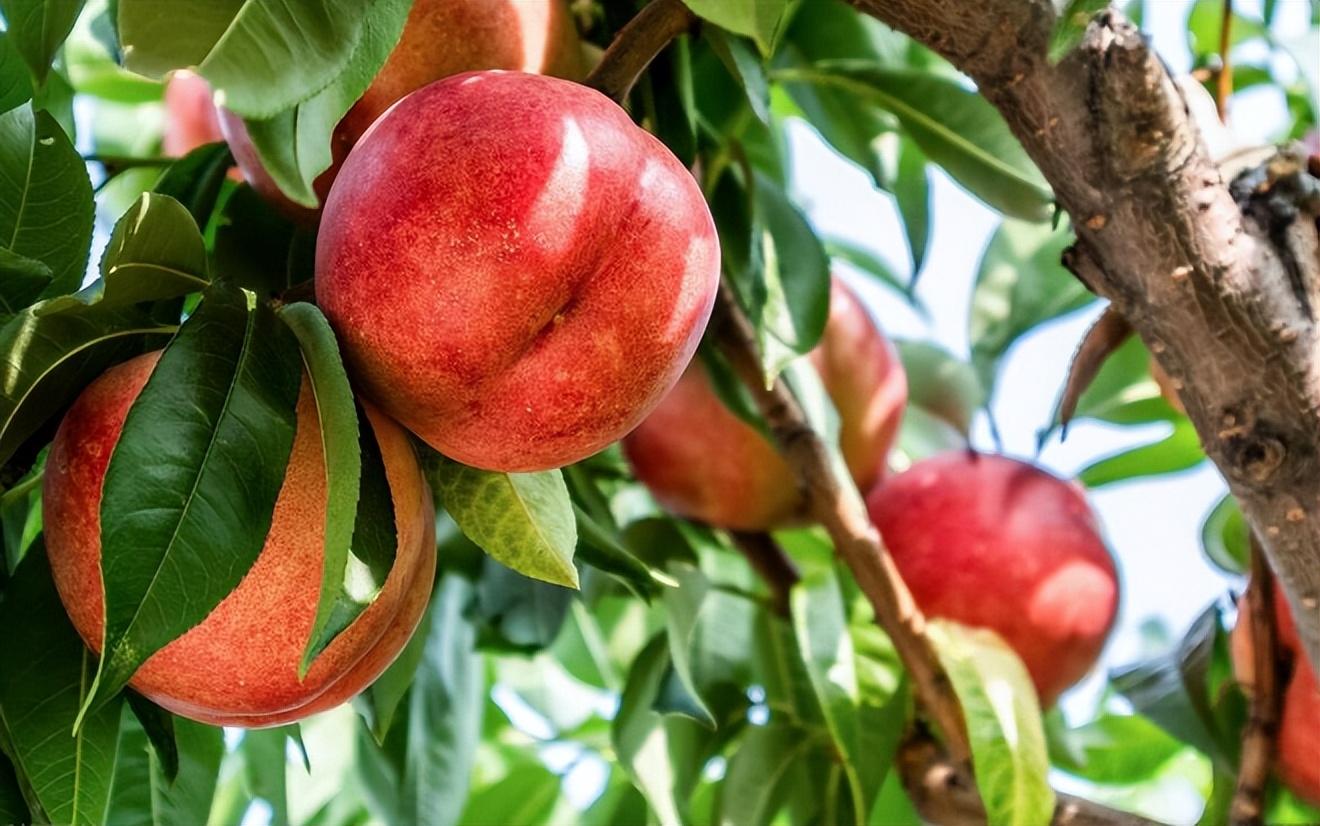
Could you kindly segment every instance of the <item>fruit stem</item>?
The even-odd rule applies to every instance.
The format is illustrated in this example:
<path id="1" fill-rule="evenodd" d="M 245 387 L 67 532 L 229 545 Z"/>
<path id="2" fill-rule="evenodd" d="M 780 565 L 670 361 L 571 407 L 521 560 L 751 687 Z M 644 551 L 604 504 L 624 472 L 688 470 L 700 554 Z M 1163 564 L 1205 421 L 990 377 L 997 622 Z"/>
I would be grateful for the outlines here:
<path id="1" fill-rule="evenodd" d="M 1249 692 L 1249 713 L 1243 736 L 1238 778 L 1230 812 L 1230 823 L 1234 826 L 1256 826 L 1263 823 L 1265 792 L 1275 757 L 1281 702 L 1281 684 L 1277 652 L 1278 636 L 1274 606 L 1273 579 L 1259 542 L 1253 533 L 1251 540 L 1251 580 L 1242 603 L 1243 616 L 1237 621 L 1250 623 L 1253 683 Z"/>
<path id="2" fill-rule="evenodd" d="M 778 543 L 768 533 L 756 532 L 729 531 L 733 542 L 759 576 L 766 582 L 771 592 L 772 606 L 777 615 L 786 619 L 789 615 L 791 589 L 800 582 L 800 575 L 792 560 Z"/>
<path id="3" fill-rule="evenodd" d="M 737 374 L 753 396 L 779 448 L 806 495 L 811 516 L 824 527 L 874 609 L 877 622 L 890 637 L 911 678 L 919 704 L 944 735 L 948 751 L 956 764 L 970 768 L 971 753 L 961 705 L 925 631 L 925 620 L 868 515 L 861 495 L 850 480 L 845 485 L 836 470 L 822 438 L 812 429 L 799 402 L 780 378 L 767 388 L 761 369 L 754 328 L 740 307 L 729 284 L 721 282 L 708 335 L 713 335 Z"/>
<path id="4" fill-rule="evenodd" d="M 653 0 L 620 30 L 597 66 L 585 80 L 585 85 L 595 89 L 620 104 L 626 99 L 636 81 L 651 62 L 673 39 L 689 30 L 698 20 L 681 0 Z"/>

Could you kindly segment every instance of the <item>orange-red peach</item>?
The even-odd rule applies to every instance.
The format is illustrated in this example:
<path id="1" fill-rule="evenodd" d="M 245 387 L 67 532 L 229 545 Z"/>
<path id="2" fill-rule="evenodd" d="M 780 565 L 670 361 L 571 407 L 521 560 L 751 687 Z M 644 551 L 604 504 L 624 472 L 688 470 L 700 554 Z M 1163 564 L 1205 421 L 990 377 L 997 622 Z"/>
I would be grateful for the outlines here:
<path id="1" fill-rule="evenodd" d="M 412 634 L 428 602 L 435 566 L 434 518 L 431 496 L 405 432 L 383 415 L 367 407 L 369 423 L 379 443 L 394 504 L 398 541 L 396 560 L 378 598 L 319 655 L 303 680 L 298 678 L 298 665 L 313 624 L 322 578 L 326 486 L 316 407 L 306 380 L 297 406 L 297 432 L 265 545 L 251 570 L 202 622 L 148 658 L 129 684 L 157 704 L 183 716 L 209 724 L 260 727 L 284 724 L 344 702 L 367 686 L 392 662 Z M 159 354 L 149 353 L 111 369 L 83 392 L 60 425 L 47 461 L 43 501 L 47 548 L 57 588 L 72 622 L 88 645 L 99 651 L 104 624 L 100 553 L 100 501 L 104 476 L 128 410 L 150 376 Z"/>

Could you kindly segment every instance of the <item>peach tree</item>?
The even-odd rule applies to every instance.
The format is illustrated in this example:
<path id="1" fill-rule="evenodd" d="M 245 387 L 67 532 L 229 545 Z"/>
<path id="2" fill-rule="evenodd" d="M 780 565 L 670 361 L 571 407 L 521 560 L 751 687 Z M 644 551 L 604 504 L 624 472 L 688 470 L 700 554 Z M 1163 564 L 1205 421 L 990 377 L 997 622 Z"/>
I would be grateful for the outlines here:
<path id="1" fill-rule="evenodd" d="M 1175 79 L 1141 30 L 1146 0 L 305 0 L 0 0 L 0 824 L 903 824 L 1143 824 L 1174 816 L 1240 824 L 1320 821 L 1320 368 L 1315 304 L 1320 298 L 1320 5 L 1192 1 L 1185 22 L 1194 71 Z M 1109 674 L 1083 714 L 1060 712 L 1058 696 L 1095 669 L 1120 605 L 1119 558 L 1160 548 L 1109 548 L 1084 492 L 1211 462 L 1229 490 L 1203 521 L 1202 544 L 1224 587 L 1190 627 Z M 1080 343 L 1041 441 L 1082 419 L 1166 435 L 1091 463 L 1072 481 L 994 452 L 990 408 L 1015 346 L 1046 323 L 1089 309 L 1099 317 Z M 930 266 L 936 170 L 1001 216 L 973 280 L 965 355 L 926 340 L 890 340 L 856 287 L 923 312 L 942 273 Z M 793 186 L 794 124 L 804 124 L 894 202 L 905 242 L 891 250 L 826 236 L 808 220 Z M 1290 119 L 1274 144 L 1217 155 L 1205 139 L 1240 92 L 1269 90 Z"/>

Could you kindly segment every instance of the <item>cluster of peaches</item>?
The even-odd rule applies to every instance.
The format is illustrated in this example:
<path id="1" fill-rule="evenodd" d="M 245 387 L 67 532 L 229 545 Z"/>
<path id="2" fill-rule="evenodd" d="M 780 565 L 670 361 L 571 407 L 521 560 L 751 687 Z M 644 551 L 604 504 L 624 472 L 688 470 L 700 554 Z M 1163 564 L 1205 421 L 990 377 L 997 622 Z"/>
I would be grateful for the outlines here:
<path id="1" fill-rule="evenodd" d="M 608 99 L 577 83 L 587 62 L 564 3 L 416 0 L 400 42 L 372 85 L 336 128 L 336 164 L 316 181 L 325 206 L 316 212 L 288 202 L 265 172 L 240 120 L 215 108 L 204 80 L 181 72 L 167 85 L 167 154 L 226 138 L 246 180 L 295 220 L 318 227 L 315 288 L 318 304 L 332 323 L 381 448 L 399 527 L 397 561 L 379 598 L 298 679 L 296 666 L 312 624 L 322 570 L 325 483 L 315 406 L 305 383 L 299 403 L 297 436 L 264 551 L 251 572 L 205 621 L 149 659 L 131 682 L 135 688 L 175 712 L 217 725 L 278 725 L 342 702 L 376 678 L 410 637 L 428 601 L 435 563 L 432 503 L 404 429 L 455 461 L 499 472 L 540 471 L 580 460 L 619 440 L 636 475 L 668 511 L 722 528 L 757 532 L 795 525 L 805 517 L 802 496 L 786 464 L 762 434 L 725 408 L 693 354 L 711 312 L 721 268 L 715 228 L 701 191 L 679 161 Z M 894 350 L 849 288 L 835 280 L 827 329 L 810 359 L 839 413 L 841 452 L 899 569 L 925 613 L 996 631 L 1022 658 L 1043 703 L 1049 705 L 1095 665 L 1116 616 L 1120 592 L 1115 565 L 1080 488 L 1032 466 L 1000 456 L 958 452 L 927 459 L 892 477 L 886 472 L 908 391 Z M 53 569 L 69 614 L 89 645 L 100 643 L 99 496 L 110 452 L 158 353 L 116 367 L 88 388 L 65 418 L 48 459 L 44 517 Z M 1320 775 L 1285 731 L 1320 731 L 1320 692 L 1300 655 L 1284 713 L 1283 774 L 1306 795 L 1320 799 Z"/>

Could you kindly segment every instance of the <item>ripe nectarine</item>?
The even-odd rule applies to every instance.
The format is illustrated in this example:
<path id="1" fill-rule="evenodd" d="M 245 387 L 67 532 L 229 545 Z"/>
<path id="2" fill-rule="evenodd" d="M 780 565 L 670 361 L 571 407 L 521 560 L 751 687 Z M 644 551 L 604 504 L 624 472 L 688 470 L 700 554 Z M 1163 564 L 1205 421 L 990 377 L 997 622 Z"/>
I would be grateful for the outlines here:
<path id="1" fill-rule="evenodd" d="M 172 73 L 165 84 L 163 98 L 165 113 L 165 124 L 162 139 L 162 152 L 168 157 L 181 157 L 199 146 L 224 140 L 219 121 L 217 110 L 212 100 L 210 87 L 206 80 L 192 72 L 184 70 Z"/>
<path id="2" fill-rule="evenodd" d="M 129 683 L 139 692 L 177 714 L 214 725 L 273 726 L 296 720 L 347 700 L 379 676 L 405 645 L 428 603 L 435 564 L 434 523 L 432 498 L 405 433 L 382 414 L 366 409 L 379 444 L 394 502 L 398 547 L 395 562 L 378 598 L 320 654 L 303 680 L 298 679 L 298 664 L 312 627 L 322 579 L 326 484 L 316 407 L 306 381 L 297 408 L 297 432 L 266 543 L 258 559 L 239 585 L 199 624 L 148 658 Z M 151 352 L 110 370 L 84 390 L 61 424 L 48 456 L 43 497 L 47 548 L 57 588 L 71 620 L 88 645 L 99 650 L 104 623 L 100 555 L 100 499 L 105 473 L 129 408 L 149 378 L 159 354 Z"/>
<path id="3" fill-rule="evenodd" d="M 724 527 L 751 531 L 783 526 L 802 516 L 803 501 L 789 467 L 762 434 L 728 410 L 715 394 L 701 364 L 694 363 L 663 402 L 624 441 L 624 451 L 637 477 L 666 508 L 678 514 Z M 857 484 L 866 490 L 881 476 L 906 403 L 906 379 L 897 355 L 852 291 L 837 277 L 832 284 L 829 320 L 821 341 L 810 357 L 839 413 L 841 451 Z"/>
<path id="4" fill-rule="evenodd" d="M 363 392 L 431 446 L 462 463 L 497 471 L 537 471 L 578 461 L 622 437 L 643 418 L 675 383 L 695 350 L 712 308 L 720 272 L 718 240 L 705 198 L 686 168 L 655 138 L 639 128 L 610 99 L 582 85 L 539 75 L 508 72 L 473 72 L 438 81 L 404 98 L 374 125 L 346 160 L 325 207 L 316 250 L 316 294 Z"/>
<path id="5" fill-rule="evenodd" d="M 1064 690 L 1082 678 L 1098 659 L 1117 613 L 1119 588 L 1114 562 L 1099 533 L 1096 520 L 1079 488 L 1030 465 L 1004 457 L 960 451 L 932 457 L 881 483 L 868 495 L 868 510 L 919 607 L 929 615 L 995 631 L 1019 654 L 1032 678 L 1043 705 L 1051 705 Z"/>

